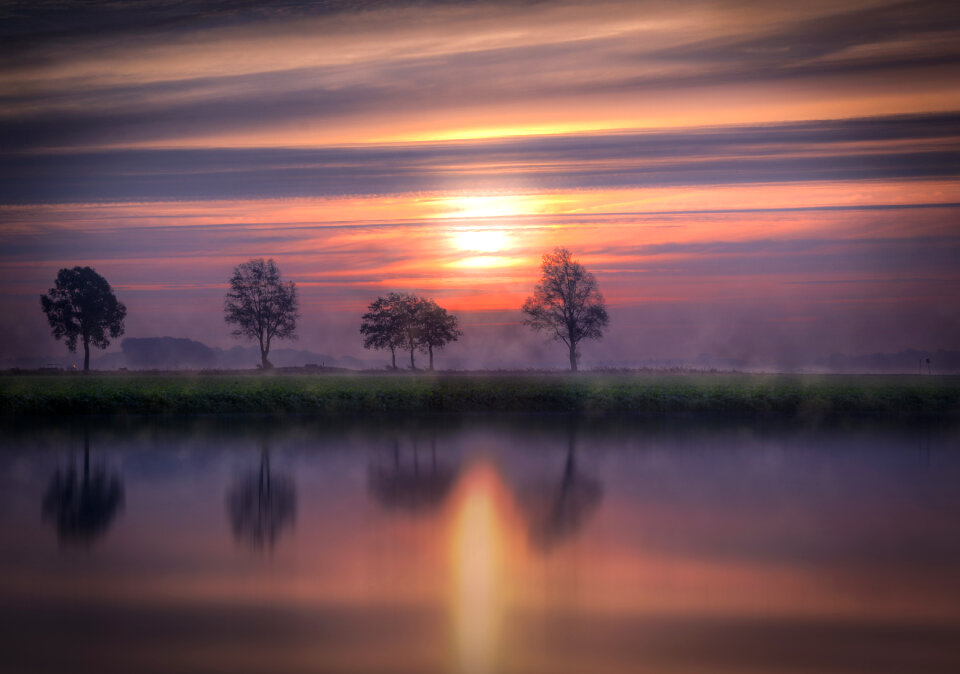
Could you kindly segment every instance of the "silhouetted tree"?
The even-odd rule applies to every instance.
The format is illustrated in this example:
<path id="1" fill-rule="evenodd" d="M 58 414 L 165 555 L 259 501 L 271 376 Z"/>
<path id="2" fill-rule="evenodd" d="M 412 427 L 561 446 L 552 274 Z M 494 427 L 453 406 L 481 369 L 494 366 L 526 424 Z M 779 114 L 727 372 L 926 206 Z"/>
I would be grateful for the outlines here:
<path id="1" fill-rule="evenodd" d="M 409 351 L 411 369 L 415 370 L 415 352 L 421 345 L 421 340 L 423 333 L 423 322 L 422 318 L 424 299 L 409 293 L 402 293 L 398 302 L 394 305 L 398 315 L 397 325 L 400 331 L 401 343 L 405 349 Z"/>
<path id="2" fill-rule="evenodd" d="M 126 307 L 118 301 L 106 279 L 91 268 L 78 266 L 71 269 L 64 268 L 59 271 L 53 288 L 45 295 L 41 295 L 41 305 L 56 339 L 65 338 L 69 352 L 75 352 L 78 340 L 82 343 L 84 350 L 84 371 L 89 371 L 90 345 L 104 349 L 110 344 L 110 339 L 123 335 Z"/>
<path id="3" fill-rule="evenodd" d="M 402 309 L 405 295 L 398 293 L 390 293 L 386 296 L 378 298 L 368 306 L 368 310 L 362 317 L 360 332 L 364 336 L 363 348 L 372 349 L 389 349 L 391 353 L 391 363 L 392 369 L 397 370 L 395 351 L 404 344 L 404 331 L 401 326 L 404 318 Z"/>
<path id="4" fill-rule="evenodd" d="M 257 548 L 272 548 L 281 532 L 294 523 L 296 514 L 296 493 L 292 478 L 285 475 L 275 475 L 271 472 L 268 448 L 262 448 L 259 470 L 240 479 L 227 494 L 227 506 L 233 533 L 237 540 L 243 541 Z"/>
<path id="5" fill-rule="evenodd" d="M 108 473 L 104 466 L 91 469 L 89 451 L 89 437 L 85 435 L 82 473 L 78 473 L 76 466 L 72 465 L 65 471 L 57 470 L 51 480 L 43 500 L 42 509 L 44 518 L 54 523 L 61 541 L 81 543 L 88 543 L 106 532 L 118 512 L 122 509 L 124 502 L 124 490 L 122 481 L 119 475 Z"/>
<path id="6" fill-rule="evenodd" d="M 368 311 L 362 317 L 360 331 L 364 338 L 364 348 L 390 349 L 392 369 L 396 369 L 396 349 L 402 348 L 410 352 L 410 369 L 416 369 L 415 353 L 418 349 L 430 355 L 430 369 L 433 369 L 433 350 L 442 348 L 446 344 L 459 338 L 463 334 L 458 328 L 457 319 L 431 300 L 409 293 L 391 292 L 387 296 L 378 298 L 368 306 Z"/>
<path id="7" fill-rule="evenodd" d="M 268 359 L 272 339 L 295 339 L 296 322 L 299 317 L 296 287 L 293 282 L 283 282 L 274 261 L 257 258 L 236 266 L 230 281 L 230 289 L 224 301 L 225 322 L 239 326 L 232 332 L 233 336 L 257 339 L 260 348 L 262 368 L 267 369 L 273 367 Z"/>
<path id="8" fill-rule="evenodd" d="M 584 339 L 599 339 L 609 321 L 603 298 L 594 275 L 572 258 L 569 249 L 557 247 L 553 252 L 543 255 L 541 266 L 542 276 L 540 282 L 535 286 L 533 295 L 524 302 L 521 310 L 527 317 L 523 322 L 537 331 L 546 331 L 552 335 L 552 339 L 561 341 L 568 346 L 571 371 L 577 371 L 579 358 L 578 345 Z"/>
<path id="9" fill-rule="evenodd" d="M 457 318 L 438 305 L 432 300 L 423 300 L 419 310 L 419 319 L 421 327 L 420 338 L 420 348 L 429 354 L 429 369 L 434 370 L 434 349 L 441 349 L 449 342 L 457 341 L 463 333 L 459 330 Z"/>

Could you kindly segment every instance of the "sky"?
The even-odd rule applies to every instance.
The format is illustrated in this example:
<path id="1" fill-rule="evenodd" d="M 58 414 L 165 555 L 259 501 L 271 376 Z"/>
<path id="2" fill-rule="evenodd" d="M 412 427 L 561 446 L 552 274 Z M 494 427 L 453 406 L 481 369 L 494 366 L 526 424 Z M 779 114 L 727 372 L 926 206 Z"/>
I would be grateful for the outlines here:
<path id="1" fill-rule="evenodd" d="M 184 336 L 227 349 L 236 343 L 222 317 L 223 298 L 233 266 L 254 257 L 272 258 L 301 292 L 299 340 L 276 344 L 385 364 L 388 356 L 362 350 L 358 317 L 375 297 L 395 289 L 429 296 L 459 316 L 465 337 L 438 357 L 440 367 L 565 367 L 564 349 L 523 327 L 519 308 L 537 280 L 540 255 L 564 245 L 597 277 L 612 319 L 605 339 L 582 346 L 584 365 L 728 359 L 769 367 L 804 366 L 828 355 L 960 348 L 960 14 L 947 2 L 554 2 L 178 2 L 158 0 L 97 4 L 44 1 L 0 4 L 0 331 L 0 358 L 62 355 L 38 304 L 60 268 L 88 264 L 106 277 L 128 309 L 127 337 Z"/>

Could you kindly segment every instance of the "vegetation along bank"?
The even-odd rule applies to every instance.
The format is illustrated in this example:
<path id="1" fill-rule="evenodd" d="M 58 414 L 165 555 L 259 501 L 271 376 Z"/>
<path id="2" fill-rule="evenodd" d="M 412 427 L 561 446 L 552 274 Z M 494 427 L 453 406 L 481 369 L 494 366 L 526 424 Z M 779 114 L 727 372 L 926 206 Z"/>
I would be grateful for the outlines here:
<path id="1" fill-rule="evenodd" d="M 103 373 L 90 375 L 37 375 L 9 374 L 0 376 L 0 414 L 6 417 L 23 415 L 276 413 L 317 414 L 525 412 L 563 412 L 656 414 L 672 412 L 901 415 L 960 418 L 960 376 L 899 376 L 708 374 L 455 374 L 421 375 L 359 374 L 352 375 L 252 374 L 191 374 Z"/>

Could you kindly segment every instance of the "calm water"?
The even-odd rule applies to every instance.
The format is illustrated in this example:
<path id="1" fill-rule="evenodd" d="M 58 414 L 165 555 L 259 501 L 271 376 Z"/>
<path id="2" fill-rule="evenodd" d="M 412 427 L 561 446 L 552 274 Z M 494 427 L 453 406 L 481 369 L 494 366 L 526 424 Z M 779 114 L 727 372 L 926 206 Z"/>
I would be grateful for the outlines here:
<path id="1" fill-rule="evenodd" d="M 242 419 L 4 428 L 0 440 L 0 667 L 3 671 L 212 672 L 955 672 L 960 671 L 960 449 L 957 430 L 925 427 L 802 427 L 753 423 L 580 422 L 562 417 L 512 417 L 331 424 L 317 421 L 251 422 Z"/>

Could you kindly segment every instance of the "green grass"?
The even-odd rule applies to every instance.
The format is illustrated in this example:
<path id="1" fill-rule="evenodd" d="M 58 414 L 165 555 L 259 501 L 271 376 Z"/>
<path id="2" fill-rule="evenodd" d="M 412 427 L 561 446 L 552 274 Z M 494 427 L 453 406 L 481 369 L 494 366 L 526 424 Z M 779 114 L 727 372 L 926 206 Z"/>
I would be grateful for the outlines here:
<path id="1" fill-rule="evenodd" d="M 960 417 L 960 376 L 804 376 L 720 374 L 700 375 L 598 374 L 564 375 L 416 375 L 162 374 L 0 375 L 0 416 L 29 415 L 279 413 L 339 414 L 506 411 L 511 412 L 663 413 L 682 412 L 745 413 L 913 415 Z"/>

